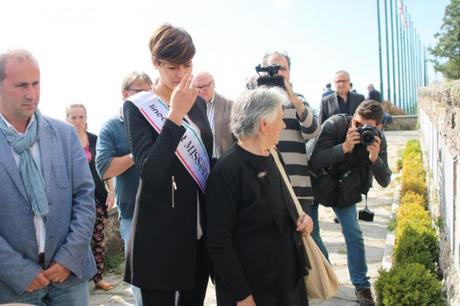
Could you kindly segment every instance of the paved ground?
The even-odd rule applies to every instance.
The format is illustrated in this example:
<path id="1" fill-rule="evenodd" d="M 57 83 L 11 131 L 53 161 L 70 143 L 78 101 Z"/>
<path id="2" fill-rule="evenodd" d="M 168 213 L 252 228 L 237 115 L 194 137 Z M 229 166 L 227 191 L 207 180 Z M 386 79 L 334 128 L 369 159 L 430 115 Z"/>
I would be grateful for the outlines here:
<path id="1" fill-rule="evenodd" d="M 394 179 L 390 186 L 384 189 L 375 184 L 368 197 L 369 208 L 375 212 L 374 222 L 371 223 L 360 221 L 360 225 L 365 239 L 366 255 L 371 283 L 374 283 L 378 275 L 378 271 L 381 266 L 384 252 L 387 233 L 387 226 L 391 218 L 391 206 L 394 188 L 398 184 Z M 346 306 L 357 305 L 354 295 L 354 288 L 350 283 L 346 261 L 346 248 L 339 224 L 333 222 L 334 213 L 330 208 L 320 207 L 320 225 L 322 237 L 329 252 L 331 262 L 340 280 L 341 287 L 336 297 L 328 301 L 312 300 L 309 304 L 325 306 L 340 305 Z M 111 273 L 104 276 L 108 280 L 117 284 L 116 288 L 108 292 L 91 289 L 90 296 L 91 306 L 116 306 L 133 305 L 134 303 L 129 287 L 121 281 L 121 275 Z M 389 161 L 391 169 L 395 172 L 396 163 L 407 140 L 417 138 L 417 131 L 386 132 L 388 144 Z M 213 285 L 209 285 L 205 306 L 212 306 L 216 305 Z M 364 204 L 359 204 L 359 210 Z"/>

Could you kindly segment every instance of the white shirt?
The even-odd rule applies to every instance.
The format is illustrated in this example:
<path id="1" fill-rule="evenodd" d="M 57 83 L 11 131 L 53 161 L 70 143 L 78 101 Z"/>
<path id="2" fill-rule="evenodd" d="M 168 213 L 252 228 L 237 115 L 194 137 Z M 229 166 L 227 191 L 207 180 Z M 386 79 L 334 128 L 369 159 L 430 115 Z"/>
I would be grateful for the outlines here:
<path id="1" fill-rule="evenodd" d="M 46 235 L 46 229 L 43 217 L 34 215 L 34 220 L 36 239 L 38 247 L 39 253 L 44 253 L 45 249 Z M 37 166 L 41 168 L 41 164 L 40 153 L 38 142 L 35 142 L 31 148 L 31 154 L 33 159 L 37 165 Z M 0 112 L 0 116 L 2 119 L 11 130 L 22 137 L 26 134 L 25 133 L 21 133 L 16 130 L 7 120 Z M 20 157 L 14 150 L 14 149 L 10 146 L 14 159 L 18 168 L 19 166 Z M 26 129 L 26 133 L 27 132 L 35 118 L 33 115 Z"/>
<path id="2" fill-rule="evenodd" d="M 214 158 L 218 158 L 220 157 L 216 147 L 215 138 L 215 122 L 214 118 L 215 108 L 215 94 L 212 99 L 208 102 L 206 104 L 207 109 L 207 113 L 208 121 L 209 121 L 213 136 L 213 152 L 212 157 Z"/>

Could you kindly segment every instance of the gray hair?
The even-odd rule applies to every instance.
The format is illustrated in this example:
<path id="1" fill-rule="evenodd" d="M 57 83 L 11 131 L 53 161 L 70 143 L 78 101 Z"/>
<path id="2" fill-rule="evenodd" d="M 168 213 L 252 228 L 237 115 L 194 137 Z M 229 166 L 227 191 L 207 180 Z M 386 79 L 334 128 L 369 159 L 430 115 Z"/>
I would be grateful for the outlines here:
<path id="1" fill-rule="evenodd" d="M 336 72 L 335 75 L 335 76 L 340 75 L 345 75 L 349 81 L 350 79 L 350 75 L 347 71 L 343 70 L 340 70 Z"/>
<path id="2" fill-rule="evenodd" d="M 28 51 L 24 49 L 12 49 L 0 52 L 0 83 L 4 80 L 6 76 L 5 72 L 7 61 L 13 58 L 14 58 L 21 61 L 27 60 L 31 60 L 37 67 L 39 66 L 37 61 L 33 55 Z"/>
<path id="3" fill-rule="evenodd" d="M 151 79 L 148 75 L 147 73 L 140 71 L 134 71 L 127 75 L 123 81 L 122 86 L 122 91 L 129 89 L 129 88 L 132 84 L 138 80 L 141 80 L 145 82 L 150 85 L 152 85 L 153 84 Z"/>
<path id="4" fill-rule="evenodd" d="M 283 101 L 287 99 L 286 94 L 280 88 L 274 87 L 269 88 L 265 86 L 244 92 L 236 102 L 232 105 L 230 126 L 232 133 L 238 138 L 255 136 L 257 134 L 259 127 L 259 119 L 263 118 L 270 123 L 274 121 L 277 114 L 276 112 L 279 107 L 283 105 Z"/>

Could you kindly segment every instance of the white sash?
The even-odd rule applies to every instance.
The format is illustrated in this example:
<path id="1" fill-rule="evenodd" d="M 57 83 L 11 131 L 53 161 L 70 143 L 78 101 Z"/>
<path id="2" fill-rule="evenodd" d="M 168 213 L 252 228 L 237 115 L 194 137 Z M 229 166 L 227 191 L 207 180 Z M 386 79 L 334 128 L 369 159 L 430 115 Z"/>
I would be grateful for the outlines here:
<path id="1" fill-rule="evenodd" d="M 185 134 L 183 135 L 175 152 L 176 155 L 189 173 L 198 185 L 202 192 L 205 192 L 206 183 L 210 170 L 210 165 L 208 155 L 205 147 L 199 135 L 191 125 L 184 121 L 183 121 L 182 125 L 186 130 Z M 142 92 L 132 96 L 129 100 L 137 107 L 155 130 L 160 134 L 165 120 L 167 117 L 169 110 L 169 106 L 162 102 L 158 96 L 151 92 Z"/>

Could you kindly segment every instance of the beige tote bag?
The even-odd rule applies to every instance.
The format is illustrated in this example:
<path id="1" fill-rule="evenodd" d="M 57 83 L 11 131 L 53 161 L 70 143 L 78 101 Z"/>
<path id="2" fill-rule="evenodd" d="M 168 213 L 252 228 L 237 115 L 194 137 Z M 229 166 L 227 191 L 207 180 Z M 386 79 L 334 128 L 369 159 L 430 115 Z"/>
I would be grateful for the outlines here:
<path id="1" fill-rule="evenodd" d="M 309 271 L 309 275 L 305 277 L 305 282 L 309 298 L 328 299 L 334 297 L 340 285 L 337 277 L 332 267 L 320 250 L 310 235 L 306 236 L 302 235 L 303 244 L 311 266 Z M 296 196 L 279 158 L 278 153 L 273 147 L 269 151 L 273 157 L 286 185 L 289 190 L 299 216 L 305 214 Z"/>

